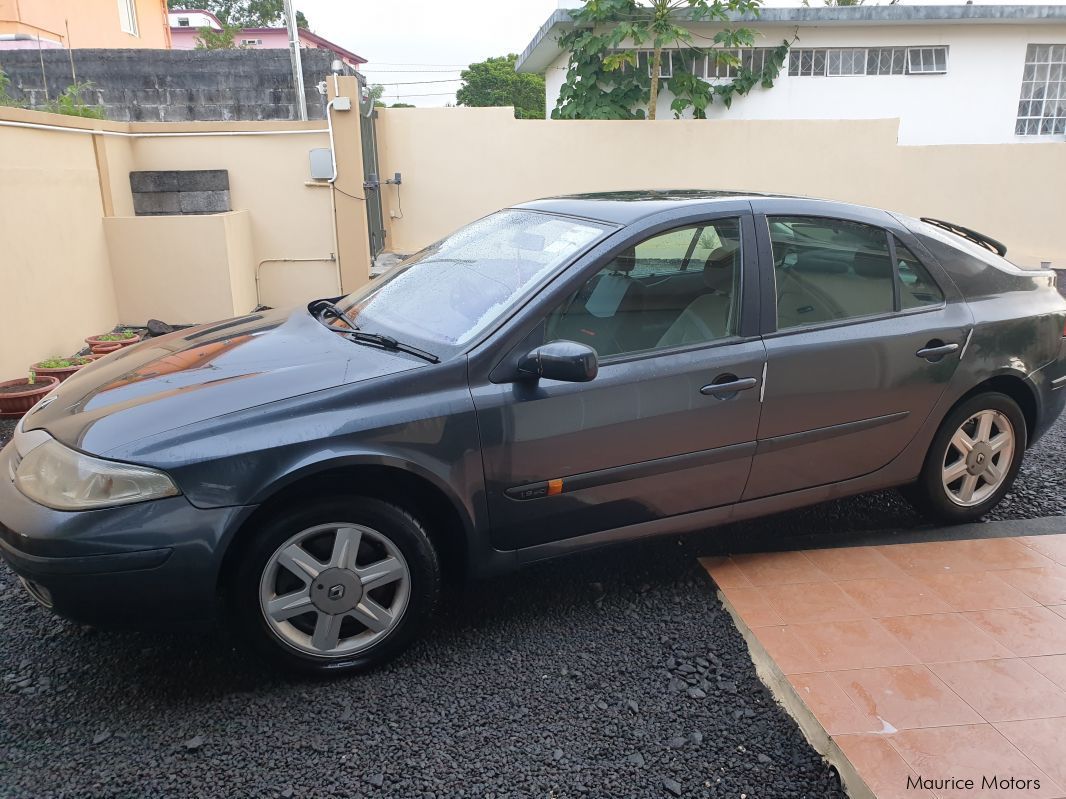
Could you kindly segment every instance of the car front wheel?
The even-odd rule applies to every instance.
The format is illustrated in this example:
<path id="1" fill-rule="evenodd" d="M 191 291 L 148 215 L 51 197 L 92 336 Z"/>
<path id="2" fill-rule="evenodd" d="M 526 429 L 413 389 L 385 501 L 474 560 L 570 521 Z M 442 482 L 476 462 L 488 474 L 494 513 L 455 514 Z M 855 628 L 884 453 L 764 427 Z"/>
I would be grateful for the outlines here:
<path id="1" fill-rule="evenodd" d="M 1025 419 L 1016 402 L 1005 394 L 990 392 L 966 400 L 947 416 L 934 438 L 919 480 L 903 492 L 921 513 L 940 521 L 958 523 L 979 519 L 999 503 L 1012 485 L 1023 458 L 1027 436 Z"/>
<path id="2" fill-rule="evenodd" d="M 418 635 L 437 603 L 441 579 L 438 556 L 421 523 L 401 508 L 374 498 L 318 500 L 311 508 L 284 510 L 257 531 L 243 553 L 230 592 L 232 615 L 240 633 L 259 651 L 288 669 L 309 673 L 342 673 L 366 670 L 396 656 Z"/>

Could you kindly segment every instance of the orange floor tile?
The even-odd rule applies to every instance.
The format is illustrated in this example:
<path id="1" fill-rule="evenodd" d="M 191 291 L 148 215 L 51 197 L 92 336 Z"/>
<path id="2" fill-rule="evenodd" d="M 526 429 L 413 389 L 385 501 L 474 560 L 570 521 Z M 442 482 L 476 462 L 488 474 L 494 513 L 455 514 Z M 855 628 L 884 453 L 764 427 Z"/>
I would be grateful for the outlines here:
<path id="1" fill-rule="evenodd" d="M 1066 797 L 1066 541 L 1066 534 L 742 555 L 701 560 L 719 588 L 720 597 L 748 638 L 757 660 L 763 660 L 785 705 L 825 732 L 825 754 L 842 760 L 842 773 L 856 775 L 860 784 L 848 786 L 853 796 L 900 797 Z"/>

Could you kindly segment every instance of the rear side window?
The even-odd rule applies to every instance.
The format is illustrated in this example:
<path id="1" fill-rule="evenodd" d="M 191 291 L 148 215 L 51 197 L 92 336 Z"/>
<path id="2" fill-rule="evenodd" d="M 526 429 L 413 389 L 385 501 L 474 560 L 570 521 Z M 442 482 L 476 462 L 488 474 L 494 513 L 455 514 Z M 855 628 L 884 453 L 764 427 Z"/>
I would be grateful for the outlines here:
<path id="1" fill-rule="evenodd" d="M 886 232 L 881 228 L 843 220 L 797 217 L 770 217 L 769 222 L 777 290 L 778 329 L 785 329 L 892 312 L 895 307 L 893 266 Z"/>
<path id="2" fill-rule="evenodd" d="M 937 305 L 944 301 L 944 295 L 927 270 L 908 248 L 893 236 L 894 246 L 901 289 L 901 309 L 917 308 L 928 305 Z"/>

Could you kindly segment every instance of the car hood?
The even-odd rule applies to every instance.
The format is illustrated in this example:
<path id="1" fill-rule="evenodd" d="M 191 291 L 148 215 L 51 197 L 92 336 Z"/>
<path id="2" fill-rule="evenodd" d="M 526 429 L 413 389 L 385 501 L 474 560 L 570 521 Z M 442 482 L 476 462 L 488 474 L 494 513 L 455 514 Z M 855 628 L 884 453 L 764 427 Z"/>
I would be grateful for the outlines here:
<path id="1" fill-rule="evenodd" d="M 136 440 L 234 412 L 417 367 L 424 363 L 411 356 L 357 344 L 328 330 L 302 308 L 292 311 L 270 311 L 188 329 L 130 346 L 78 371 L 24 418 L 24 430 L 43 429 L 65 444 L 92 454 L 101 454 Z"/>

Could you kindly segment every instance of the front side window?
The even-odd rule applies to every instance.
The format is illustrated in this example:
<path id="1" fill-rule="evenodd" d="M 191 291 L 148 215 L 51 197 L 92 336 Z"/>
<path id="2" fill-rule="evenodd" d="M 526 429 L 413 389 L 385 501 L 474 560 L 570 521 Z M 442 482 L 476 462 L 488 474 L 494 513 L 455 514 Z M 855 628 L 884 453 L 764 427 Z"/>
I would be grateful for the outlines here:
<path id="1" fill-rule="evenodd" d="M 1033 44 L 1028 46 L 1025 63 L 1015 131 L 1016 135 L 1049 135 L 1066 133 L 1066 44 Z"/>
<path id="2" fill-rule="evenodd" d="M 616 255 L 547 318 L 546 340 L 572 340 L 590 345 L 601 358 L 710 342 L 735 335 L 738 329 L 742 254 L 739 218 L 730 218 L 680 228 L 653 236 Z"/>
<path id="3" fill-rule="evenodd" d="M 498 212 L 464 228 L 406 260 L 386 276 L 372 282 L 339 303 L 350 320 L 366 332 L 385 334 L 419 346 L 441 357 L 451 356 L 531 295 L 562 267 L 613 228 L 593 222 L 538 212 L 512 209 Z"/>
<path id="4" fill-rule="evenodd" d="M 893 267 L 885 231 L 876 227 L 842 220 L 798 217 L 770 217 L 768 221 L 772 246 L 776 283 L 779 330 L 892 312 L 895 306 Z"/>

